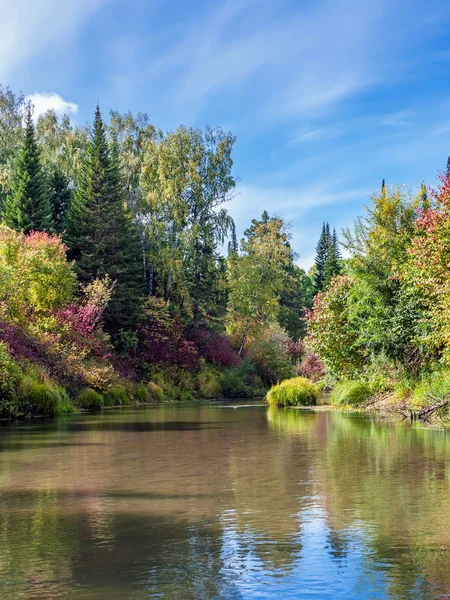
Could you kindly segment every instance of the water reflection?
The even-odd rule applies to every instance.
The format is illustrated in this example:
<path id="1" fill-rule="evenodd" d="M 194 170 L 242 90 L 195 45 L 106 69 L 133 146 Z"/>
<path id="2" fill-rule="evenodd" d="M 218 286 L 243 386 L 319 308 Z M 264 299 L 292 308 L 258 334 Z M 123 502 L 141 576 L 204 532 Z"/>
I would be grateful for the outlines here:
<path id="1" fill-rule="evenodd" d="M 72 416 L 38 424 L 4 428 L 0 433 L 0 598 L 108 598 L 241 599 L 254 598 L 356 598 L 429 599 L 450 593 L 449 551 L 450 543 L 450 440 L 445 433 L 336 413 L 275 410 L 250 405 L 237 410 L 211 405 L 114 411 L 100 415 Z"/>

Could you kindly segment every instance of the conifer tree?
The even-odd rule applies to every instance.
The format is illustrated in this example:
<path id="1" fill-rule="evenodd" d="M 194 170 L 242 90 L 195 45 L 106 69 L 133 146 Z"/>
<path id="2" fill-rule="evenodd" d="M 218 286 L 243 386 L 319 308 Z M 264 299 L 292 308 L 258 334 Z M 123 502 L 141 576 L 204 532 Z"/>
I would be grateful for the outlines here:
<path id="1" fill-rule="evenodd" d="M 328 250 L 328 254 L 325 263 L 324 269 L 323 290 L 327 289 L 333 277 L 341 273 L 341 254 L 339 248 L 339 244 L 335 228 L 333 229 L 333 233 L 330 240 L 330 244 Z"/>
<path id="2" fill-rule="evenodd" d="M 234 221 L 232 221 L 230 229 L 230 240 L 228 244 L 228 256 L 235 255 L 238 253 L 238 242 L 236 232 L 236 227 Z"/>
<path id="3" fill-rule="evenodd" d="M 52 229 L 51 211 L 48 186 L 41 166 L 39 149 L 36 142 L 34 125 L 30 106 L 27 111 L 23 143 L 16 162 L 12 184 L 12 191 L 6 198 L 3 204 L 2 220 L 8 226 L 18 231 L 28 232 L 33 231 L 48 231 Z"/>
<path id="4" fill-rule="evenodd" d="M 430 201 L 428 197 L 427 190 L 424 182 L 422 182 L 421 186 L 420 197 L 421 203 L 421 207 L 424 211 L 431 207 L 430 206 Z"/>
<path id="5" fill-rule="evenodd" d="M 131 214 L 125 203 L 125 192 L 121 179 L 116 145 L 110 153 L 99 107 L 97 106 L 87 157 L 83 166 L 80 180 L 67 214 L 65 240 L 69 247 L 69 257 L 75 259 L 78 277 L 82 283 L 88 283 L 94 279 L 108 275 L 115 284 L 112 297 L 105 313 L 105 322 L 107 329 L 115 335 L 122 329 L 126 329 L 135 321 L 139 310 L 143 285 L 140 244 Z"/>
<path id="6" fill-rule="evenodd" d="M 49 181 L 50 191 L 50 202 L 52 214 L 53 226 L 55 232 L 60 233 L 64 230 L 66 214 L 70 203 L 72 193 L 69 184 L 69 180 L 63 173 L 55 172 L 51 176 Z"/>
<path id="7" fill-rule="evenodd" d="M 315 264 L 316 268 L 315 279 L 315 283 L 316 291 L 322 291 L 324 288 L 325 266 L 328 255 L 330 243 L 330 235 L 328 223 L 323 223 L 323 226 L 320 238 L 316 247 L 316 253 Z"/>
<path id="8" fill-rule="evenodd" d="M 447 176 L 450 176 L 450 155 L 447 160 Z"/>

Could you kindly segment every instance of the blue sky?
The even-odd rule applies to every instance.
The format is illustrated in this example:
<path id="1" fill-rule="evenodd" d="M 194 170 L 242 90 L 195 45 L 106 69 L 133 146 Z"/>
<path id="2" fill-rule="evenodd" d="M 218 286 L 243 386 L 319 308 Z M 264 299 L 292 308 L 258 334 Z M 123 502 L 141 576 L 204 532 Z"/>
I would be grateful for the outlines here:
<path id="1" fill-rule="evenodd" d="M 98 99 L 105 114 L 109 108 L 148 112 L 155 126 L 168 130 L 182 123 L 189 126 L 219 125 L 236 134 L 235 173 L 240 179 L 237 194 L 229 207 L 240 231 L 265 209 L 291 222 L 295 248 L 302 267 L 310 267 L 323 219 L 339 230 L 361 214 L 372 190 L 379 189 L 383 176 L 389 184 L 434 184 L 437 170 L 444 169 L 450 150 L 450 2 L 446 0 L 207 0 L 0 0 L 0 82 L 34 97 L 39 111 L 49 107 L 68 111 L 79 124 L 90 119 Z"/>

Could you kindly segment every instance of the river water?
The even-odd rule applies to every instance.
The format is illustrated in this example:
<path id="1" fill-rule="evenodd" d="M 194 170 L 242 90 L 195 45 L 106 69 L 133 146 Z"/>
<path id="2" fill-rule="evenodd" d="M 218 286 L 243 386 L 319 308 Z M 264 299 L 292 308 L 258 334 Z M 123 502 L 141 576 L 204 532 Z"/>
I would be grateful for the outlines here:
<path id="1" fill-rule="evenodd" d="M 413 599 L 444 598 L 450 595 L 450 438 L 445 432 L 370 419 L 350 414 L 267 408 L 258 404 L 236 405 L 220 404 L 161 406 L 62 417 L 49 421 L 0 427 L 0 598 L 78 599 L 101 600 L 158 598 L 187 600 L 216 599 Z"/>

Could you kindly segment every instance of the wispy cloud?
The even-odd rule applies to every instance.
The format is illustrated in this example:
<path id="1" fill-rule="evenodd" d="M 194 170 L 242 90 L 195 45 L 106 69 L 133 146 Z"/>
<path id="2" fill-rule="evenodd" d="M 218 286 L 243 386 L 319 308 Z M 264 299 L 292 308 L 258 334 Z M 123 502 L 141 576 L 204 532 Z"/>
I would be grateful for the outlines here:
<path id="1" fill-rule="evenodd" d="M 87 16 L 108 0 L 66 0 L 62 1 L 48 0 L 0 0 L 0 81 L 7 82 L 12 74 L 17 68 L 40 52 L 58 44 L 67 43 Z"/>

